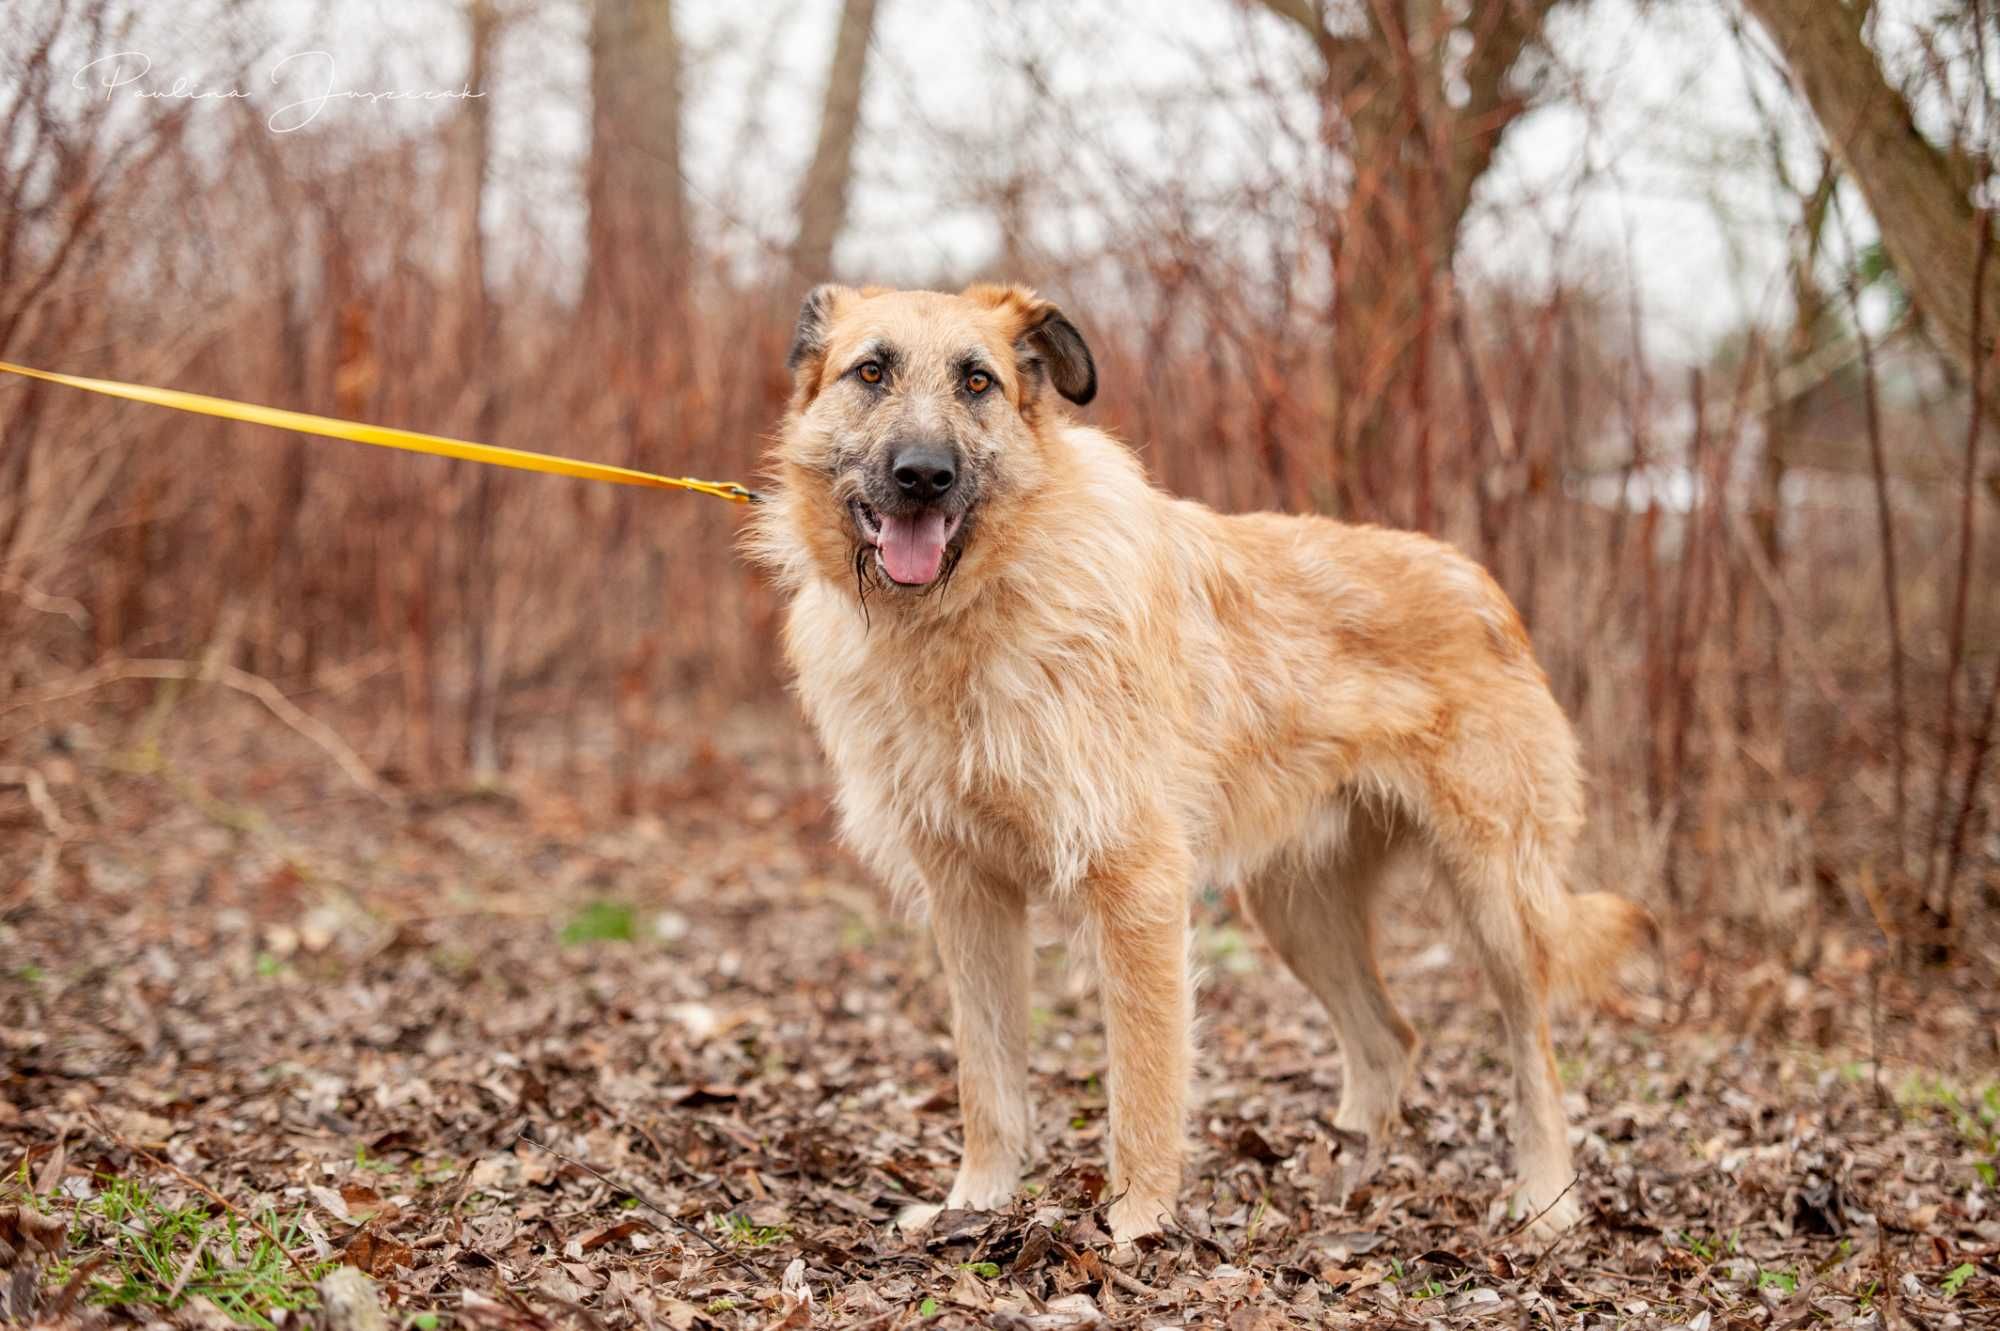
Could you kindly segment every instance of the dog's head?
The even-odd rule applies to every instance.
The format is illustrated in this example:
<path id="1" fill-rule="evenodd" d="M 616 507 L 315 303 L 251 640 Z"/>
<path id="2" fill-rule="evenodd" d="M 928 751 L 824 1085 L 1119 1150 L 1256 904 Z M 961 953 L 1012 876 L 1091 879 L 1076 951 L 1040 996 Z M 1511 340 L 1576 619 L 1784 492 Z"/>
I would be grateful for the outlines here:
<path id="1" fill-rule="evenodd" d="M 1086 404 L 1097 390 L 1094 362 L 1082 337 L 1060 310 L 1025 288 L 979 285 L 957 294 L 823 285 L 804 300 L 789 358 L 796 387 L 777 450 L 781 511 L 769 516 L 787 525 L 786 544 L 824 576 L 855 578 L 862 594 L 877 586 L 896 592 L 919 592 L 941 586 L 1005 524 L 1011 511 L 1045 482 L 1051 462 L 1046 430 L 1057 414 L 1054 396 Z"/>

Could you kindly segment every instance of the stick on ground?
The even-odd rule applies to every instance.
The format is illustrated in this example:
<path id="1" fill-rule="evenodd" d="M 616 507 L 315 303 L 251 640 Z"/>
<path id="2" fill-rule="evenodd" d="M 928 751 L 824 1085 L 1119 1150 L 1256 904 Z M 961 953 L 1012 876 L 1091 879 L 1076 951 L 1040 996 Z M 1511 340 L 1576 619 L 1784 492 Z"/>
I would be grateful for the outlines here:
<path id="1" fill-rule="evenodd" d="M 653 1202 L 638 1190 L 605 1174 L 589 1164 L 573 1158 L 523 1132 L 517 1135 L 520 1140 L 545 1152 L 557 1159 L 584 1171 L 610 1187 L 626 1194 L 665 1219 L 678 1230 L 697 1239 L 719 1256 L 727 1258 L 749 1273 L 763 1279 L 765 1274 L 739 1254 L 723 1247 L 698 1229 Z"/>

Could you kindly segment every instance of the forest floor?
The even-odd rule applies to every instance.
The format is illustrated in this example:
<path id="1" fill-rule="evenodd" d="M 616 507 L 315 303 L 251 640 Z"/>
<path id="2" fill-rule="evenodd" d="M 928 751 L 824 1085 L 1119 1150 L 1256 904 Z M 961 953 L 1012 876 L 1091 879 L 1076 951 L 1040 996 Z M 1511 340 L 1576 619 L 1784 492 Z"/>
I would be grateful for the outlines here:
<path id="1" fill-rule="evenodd" d="M 1041 1155 L 1027 1194 L 1004 1214 L 948 1213 L 924 1236 L 896 1230 L 898 1208 L 948 1188 L 958 1133 L 943 989 L 928 943 L 834 843 L 826 794 L 786 712 L 676 761 L 621 818 L 586 754 L 491 793 L 386 804 L 341 787 L 320 754 L 226 700 L 194 707 L 139 745 L 119 725 L 81 721 L 35 752 L 39 798 L 17 780 L 0 804 L 0 1322 L 368 1325 L 317 1305 L 313 1284 L 341 1265 L 368 1272 L 393 1327 L 1231 1327 L 1352 1326 L 1941 1327 L 2000 1323 L 2000 1002 L 1989 963 L 1886 967 L 1859 920 L 1826 928 L 1809 961 L 1765 957 L 1725 929 L 1671 926 L 1658 963 L 1611 1010 L 1565 1017 L 1558 1032 L 1588 1223 L 1551 1245 L 1526 1241 L 1505 1218 L 1507 1082 L 1494 1010 L 1421 904 L 1391 912 L 1384 971 L 1427 1043 L 1400 1132 L 1374 1157 L 1331 1127 L 1341 1068 L 1325 1018 L 1221 900 L 1200 904 L 1202 1077 L 1179 1230 L 1117 1265 L 1103 1231 L 1104 1057 L 1095 1000 L 1050 947 L 1037 990 L 1033 1071 Z"/>

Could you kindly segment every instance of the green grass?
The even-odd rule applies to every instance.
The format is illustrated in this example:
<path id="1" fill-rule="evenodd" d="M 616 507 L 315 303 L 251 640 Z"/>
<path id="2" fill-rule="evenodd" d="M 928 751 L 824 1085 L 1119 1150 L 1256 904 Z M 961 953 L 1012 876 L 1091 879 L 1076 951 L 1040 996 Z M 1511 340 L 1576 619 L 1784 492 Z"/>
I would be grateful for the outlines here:
<path id="1" fill-rule="evenodd" d="M 567 945 L 606 941 L 631 942 L 636 936 L 636 911 L 628 904 L 605 901 L 589 903 L 577 912 L 561 930 L 559 937 L 562 944 Z"/>
<path id="2" fill-rule="evenodd" d="M 1683 1232 L 1680 1239 L 1681 1246 L 1703 1262 L 1713 1263 L 1724 1256 L 1734 1256 L 1738 1251 L 1740 1231 L 1733 1230 L 1726 1238 L 1718 1234 L 1704 1236 Z"/>
<path id="3" fill-rule="evenodd" d="M 1896 1098 L 1905 1109 L 1932 1109 L 1940 1111 L 1950 1118 L 1966 1144 L 1976 1150 L 1989 1151 L 2000 1149 L 2000 1082 L 1971 1086 L 1957 1086 L 1939 1076 L 1914 1073 L 1903 1079 L 1896 1092 Z"/>
<path id="4" fill-rule="evenodd" d="M 356 1145 L 355 1158 L 356 1170 L 368 1171 L 386 1174 L 399 1173 L 398 1167 L 395 1163 L 369 1155 L 366 1145 L 364 1143 Z M 422 1165 L 420 1160 L 416 1166 L 420 1173 Z"/>
<path id="5" fill-rule="evenodd" d="M 168 1205 L 153 1188 L 128 1179 L 100 1176 L 97 1193 L 87 1200 L 35 1199 L 52 1213 L 68 1208 L 72 1214 L 68 1253 L 48 1271 L 48 1280 L 59 1288 L 92 1259 L 103 1258 L 86 1283 L 84 1297 L 93 1305 L 174 1310 L 197 1298 L 209 1299 L 235 1322 L 269 1328 L 273 1309 L 301 1310 L 317 1306 L 314 1290 L 277 1244 L 293 1251 L 306 1244 L 296 1215 L 288 1220 L 269 1210 L 256 1218 L 277 1240 L 278 1244 L 233 1214 L 214 1215 L 205 1200 Z M 329 1260 L 303 1265 L 314 1281 L 338 1263 Z"/>
<path id="6" fill-rule="evenodd" d="M 742 1214 L 733 1212 L 723 1216 L 710 1216 L 710 1227 L 720 1232 L 735 1243 L 747 1246 L 767 1246 L 781 1241 L 788 1237 L 788 1230 L 783 1226 L 759 1226 Z"/>
<path id="7" fill-rule="evenodd" d="M 1905 1110 L 1936 1111 L 1949 1118 L 1967 1149 L 1984 1159 L 1974 1161 L 1973 1168 L 1978 1181 L 1990 1190 L 2000 1183 L 2000 1082 L 1959 1087 L 1938 1076 L 1916 1073 L 1905 1077 L 1896 1090 L 1896 1098 Z"/>

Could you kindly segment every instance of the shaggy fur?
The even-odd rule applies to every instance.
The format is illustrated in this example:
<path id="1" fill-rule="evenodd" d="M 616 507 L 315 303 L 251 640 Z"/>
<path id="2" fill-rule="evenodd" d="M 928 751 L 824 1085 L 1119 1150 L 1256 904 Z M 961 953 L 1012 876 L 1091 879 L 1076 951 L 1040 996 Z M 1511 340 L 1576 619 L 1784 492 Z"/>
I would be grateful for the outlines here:
<path id="1" fill-rule="evenodd" d="M 927 902 L 951 992 L 965 1151 L 947 1206 L 996 1208 L 1014 1193 L 1031 1148 L 1026 1069 L 1031 905 L 1052 907 L 1094 944 L 1110 1048 L 1111 1223 L 1121 1241 L 1153 1231 L 1171 1217 L 1181 1179 L 1192 1026 L 1187 905 L 1197 885 L 1233 885 L 1282 959 L 1327 1007 L 1346 1062 L 1336 1126 L 1379 1138 L 1394 1122 L 1418 1038 L 1389 1001 L 1373 955 L 1371 914 L 1397 860 L 1417 860 L 1442 887 L 1499 1000 L 1515 1075 L 1516 1211 L 1554 1232 L 1579 1216 L 1546 1013 L 1551 990 L 1589 987 L 1651 926 L 1643 909 L 1609 894 L 1570 895 L 1563 877 L 1582 814 L 1577 746 L 1508 600 L 1483 570 L 1448 546 L 1421 535 L 1273 514 L 1225 516 L 1155 489 L 1125 446 L 1069 417 L 1060 398 L 1088 400 L 1096 379 L 1084 341 L 1054 307 L 1022 288 L 974 287 L 958 295 L 821 287 L 806 302 L 794 351 L 795 394 L 773 454 L 775 490 L 754 520 L 749 546 L 790 596 L 784 643 L 800 696 L 837 773 L 845 831 L 874 869 Z M 959 464 L 942 573 L 925 586 L 897 585 L 878 547 L 898 496 L 892 463 L 914 441 L 947 449 Z"/>

